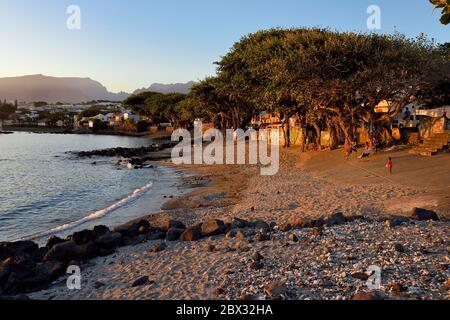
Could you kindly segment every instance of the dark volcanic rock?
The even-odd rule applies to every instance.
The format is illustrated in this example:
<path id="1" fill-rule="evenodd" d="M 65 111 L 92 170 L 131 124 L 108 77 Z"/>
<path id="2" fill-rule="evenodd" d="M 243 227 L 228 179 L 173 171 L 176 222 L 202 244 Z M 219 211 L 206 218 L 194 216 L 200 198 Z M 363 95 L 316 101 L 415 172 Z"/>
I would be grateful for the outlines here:
<path id="1" fill-rule="evenodd" d="M 419 208 L 415 208 L 412 210 L 411 217 L 412 219 L 421 221 L 430 220 L 438 221 L 439 219 L 438 215 L 433 211 Z"/>
<path id="2" fill-rule="evenodd" d="M 264 221 L 260 220 L 255 220 L 257 221 L 252 222 L 252 225 L 257 229 L 261 229 L 267 231 L 271 230 L 270 229 L 270 225 L 268 224 Z"/>
<path id="3" fill-rule="evenodd" d="M 127 224 L 118 227 L 113 229 L 115 232 L 119 232 L 125 237 L 130 237 L 130 238 L 138 235 L 139 234 L 145 233 L 151 228 L 150 223 L 146 220 L 141 219 L 143 220 L 141 220 L 137 222 L 131 222 Z"/>
<path id="4" fill-rule="evenodd" d="M 96 236 L 96 234 L 94 231 L 90 230 L 84 230 L 82 231 L 73 233 L 72 237 L 70 238 L 78 245 L 83 245 L 95 240 Z"/>
<path id="5" fill-rule="evenodd" d="M 166 233 L 159 230 L 152 230 L 148 232 L 146 236 L 146 239 L 151 241 L 155 240 L 164 239 L 166 237 Z"/>
<path id="6" fill-rule="evenodd" d="M 330 215 L 326 220 L 326 224 L 329 226 L 337 225 L 342 224 L 346 222 L 346 218 L 345 217 L 341 212 L 337 212 Z"/>
<path id="7" fill-rule="evenodd" d="M 109 228 L 103 225 L 97 225 L 99 226 L 94 226 L 93 230 L 97 238 L 109 232 L 110 230 Z"/>
<path id="8" fill-rule="evenodd" d="M 122 237 L 121 233 L 117 232 L 108 232 L 103 235 L 98 237 L 95 241 L 98 247 L 105 249 L 111 249 L 115 248 L 120 245 L 122 241 Z"/>
<path id="9" fill-rule="evenodd" d="M 62 239 L 56 236 L 53 236 L 47 241 L 46 246 L 48 248 L 50 248 L 57 244 L 64 242 L 65 240 Z"/>
<path id="10" fill-rule="evenodd" d="M 0 261 L 15 255 L 26 254 L 32 255 L 39 248 L 37 244 L 31 241 L 19 241 L 15 242 L 5 242 L 0 244 Z"/>
<path id="11" fill-rule="evenodd" d="M 142 286 L 148 283 L 149 281 L 149 280 L 148 276 L 143 276 L 138 278 L 132 282 L 132 287 Z"/>
<path id="12" fill-rule="evenodd" d="M 169 241 L 174 241 L 179 240 L 181 236 L 184 231 L 184 229 L 175 228 L 171 228 L 167 231 L 166 238 Z"/>
<path id="13" fill-rule="evenodd" d="M 98 253 L 98 249 L 96 244 L 92 242 L 79 246 L 73 240 L 54 245 L 44 257 L 43 260 L 44 262 L 49 261 L 55 261 L 68 262 L 72 260 L 76 260 L 81 261 L 95 257 Z"/>
<path id="14" fill-rule="evenodd" d="M 200 239 L 202 235 L 202 231 L 199 226 L 195 226 L 187 229 L 182 233 L 180 239 L 183 241 L 196 241 Z"/>
<path id="15" fill-rule="evenodd" d="M 226 231 L 226 227 L 223 221 L 222 220 L 214 219 L 209 219 L 203 223 L 201 229 L 202 229 L 202 233 L 206 236 L 211 236 L 224 234 Z"/>

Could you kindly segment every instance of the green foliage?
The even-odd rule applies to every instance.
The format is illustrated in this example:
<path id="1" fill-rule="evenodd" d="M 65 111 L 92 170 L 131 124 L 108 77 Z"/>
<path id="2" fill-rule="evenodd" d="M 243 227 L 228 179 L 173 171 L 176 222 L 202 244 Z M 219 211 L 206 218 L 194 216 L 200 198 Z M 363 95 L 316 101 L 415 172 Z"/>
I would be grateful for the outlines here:
<path id="1" fill-rule="evenodd" d="M 5 102 L 1 102 L 0 100 L 0 120 L 6 120 L 12 114 L 14 114 L 17 109 L 17 106 Z"/>
<path id="2" fill-rule="evenodd" d="M 441 12 L 440 22 L 445 25 L 448 25 L 450 22 L 450 0 L 429 0 L 431 4 L 433 4 L 435 8 L 435 10 L 438 9 L 442 9 Z"/>

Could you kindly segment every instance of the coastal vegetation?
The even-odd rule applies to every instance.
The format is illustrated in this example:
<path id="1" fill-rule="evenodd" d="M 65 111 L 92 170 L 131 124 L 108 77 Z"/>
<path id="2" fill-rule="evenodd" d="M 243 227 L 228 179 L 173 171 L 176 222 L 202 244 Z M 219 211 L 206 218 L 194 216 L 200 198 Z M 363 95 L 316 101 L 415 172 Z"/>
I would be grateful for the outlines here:
<path id="1" fill-rule="evenodd" d="M 393 117 L 397 116 L 406 104 L 415 101 L 432 105 L 438 102 L 431 99 L 439 91 L 441 100 L 448 100 L 448 91 L 450 70 L 449 45 L 439 45 L 429 40 L 424 36 L 412 40 L 400 34 L 389 35 L 337 32 L 327 29 L 300 29 L 273 29 L 261 31 L 245 36 L 217 63 L 217 75 L 205 79 L 194 85 L 188 96 L 170 94 L 166 95 L 147 92 L 132 96 L 124 102 L 134 110 L 151 118 L 166 119 L 176 126 L 185 126 L 197 118 L 213 122 L 219 128 L 244 128 L 250 124 L 251 119 L 262 111 L 277 112 L 286 128 L 286 134 L 289 138 L 289 119 L 295 116 L 300 120 L 300 125 L 315 128 L 317 143 L 320 138 L 320 130 L 328 130 L 335 144 L 342 143 L 348 144 L 355 138 L 357 127 L 371 128 L 372 138 L 382 141 L 382 137 L 390 136 L 389 125 Z M 375 113 L 375 107 L 383 101 L 389 101 L 392 107 L 387 113 Z"/>

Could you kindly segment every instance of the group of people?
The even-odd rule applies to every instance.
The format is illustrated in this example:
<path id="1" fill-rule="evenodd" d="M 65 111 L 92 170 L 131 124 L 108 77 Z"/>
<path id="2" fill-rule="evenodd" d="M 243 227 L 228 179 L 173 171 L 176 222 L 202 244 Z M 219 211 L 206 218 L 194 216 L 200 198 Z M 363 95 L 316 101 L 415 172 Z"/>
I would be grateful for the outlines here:
<path id="1" fill-rule="evenodd" d="M 362 154 L 358 156 L 358 159 L 362 159 L 370 157 L 372 153 L 377 153 L 378 145 L 378 141 L 374 138 L 372 141 L 372 146 L 370 146 L 369 142 L 366 142 Z M 356 139 L 354 139 L 351 144 L 346 144 L 344 149 L 345 153 L 345 159 L 348 160 L 352 153 L 357 153 L 358 151 L 358 143 Z M 386 164 L 386 167 L 389 171 L 391 175 L 392 173 L 393 165 L 393 161 L 391 157 L 389 157 Z"/>

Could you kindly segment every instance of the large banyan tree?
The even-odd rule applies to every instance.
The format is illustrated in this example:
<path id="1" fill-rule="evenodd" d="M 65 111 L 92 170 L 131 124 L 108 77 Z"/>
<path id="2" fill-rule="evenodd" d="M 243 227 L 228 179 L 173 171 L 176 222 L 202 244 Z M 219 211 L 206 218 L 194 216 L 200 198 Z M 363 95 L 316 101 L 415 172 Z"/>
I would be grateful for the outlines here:
<path id="1" fill-rule="evenodd" d="M 423 37 L 409 39 L 399 34 L 389 35 L 335 32 L 327 29 L 270 29 L 245 36 L 232 47 L 231 51 L 218 62 L 217 75 L 201 82 L 193 89 L 192 98 L 204 108 L 211 117 L 219 117 L 222 127 L 241 127 L 248 123 L 252 116 L 263 110 L 278 111 L 286 122 L 296 114 L 306 124 L 316 129 L 318 138 L 321 130 L 329 130 L 333 137 L 342 136 L 347 144 L 355 137 L 356 129 L 363 124 L 372 125 L 374 135 L 382 134 L 390 120 L 402 110 L 403 106 L 413 99 L 419 99 L 440 85 L 449 83 L 450 68 L 448 46 L 439 46 Z M 385 100 L 393 106 L 387 114 L 377 114 L 374 110 L 376 105 Z"/>

